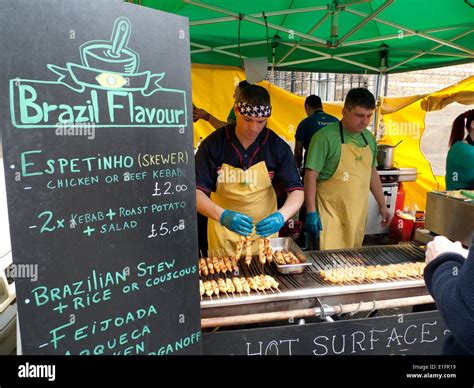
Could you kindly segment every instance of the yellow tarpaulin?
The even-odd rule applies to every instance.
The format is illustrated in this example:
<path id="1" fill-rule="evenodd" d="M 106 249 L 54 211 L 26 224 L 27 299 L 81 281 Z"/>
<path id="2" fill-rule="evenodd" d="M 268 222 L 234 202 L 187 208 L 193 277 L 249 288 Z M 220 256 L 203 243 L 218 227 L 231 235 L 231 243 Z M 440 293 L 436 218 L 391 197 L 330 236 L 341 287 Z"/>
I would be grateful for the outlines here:
<path id="1" fill-rule="evenodd" d="M 465 104 L 474 104 L 474 76 L 452 86 L 429 95 L 422 95 L 403 97 L 383 98 L 380 108 L 382 115 L 382 122 L 384 134 L 380 142 L 394 145 L 400 140 L 404 140 L 397 148 L 395 154 L 395 163 L 397 167 L 416 167 L 419 175 L 416 182 L 404 184 L 406 192 L 406 204 L 416 204 L 420 210 L 424 210 L 426 205 L 426 194 L 434 189 L 445 190 L 444 178 L 433 174 L 430 164 L 420 150 L 420 142 L 424 131 L 425 109 L 432 110 L 441 109 L 449 103 L 455 101 Z M 240 68 L 214 66 L 192 65 L 192 81 L 193 103 L 211 113 L 220 120 L 225 121 L 233 104 L 233 93 L 236 85 L 245 78 L 245 73 Z M 270 92 L 273 110 L 268 126 L 280 136 L 289 142 L 294 142 L 294 137 L 298 123 L 306 116 L 304 109 L 304 97 L 295 95 L 263 80 L 260 84 Z M 205 138 L 215 129 L 208 123 L 200 120 L 194 124 L 194 141 L 196 145 L 200 137 Z M 338 118 L 342 117 L 342 103 L 324 103 L 324 110 Z"/>
<path id="2" fill-rule="evenodd" d="M 221 121 L 225 122 L 234 102 L 232 97 L 237 84 L 245 78 L 245 74 L 240 68 L 228 67 L 192 65 L 192 83 L 193 103 L 198 107 L 202 108 L 211 113 Z M 272 104 L 272 114 L 267 125 L 280 136 L 289 142 L 293 142 L 297 127 L 300 121 L 306 117 L 304 106 L 305 97 L 298 96 L 267 82 L 258 83 L 269 91 Z M 200 120 L 194 124 L 194 143 L 196 144 L 200 137 L 205 138 L 215 129 L 209 123 Z M 324 104 L 324 111 L 341 119 L 342 103 Z"/>
<path id="3" fill-rule="evenodd" d="M 382 128 L 384 135 L 380 142 L 394 145 L 403 140 L 401 144 L 397 146 L 394 160 L 397 167 L 416 167 L 419 175 L 416 182 L 404 184 L 406 195 L 405 203 L 409 205 L 417 205 L 420 210 L 425 210 L 427 192 L 434 190 L 445 190 L 445 181 L 444 176 L 435 176 L 428 161 L 421 152 L 420 143 L 425 127 L 425 121 L 426 111 L 432 111 L 442 109 L 450 103 L 455 102 L 468 105 L 474 103 L 474 75 L 460 82 L 437 92 L 427 95 L 403 97 L 383 98 L 381 107 L 383 127 Z"/>

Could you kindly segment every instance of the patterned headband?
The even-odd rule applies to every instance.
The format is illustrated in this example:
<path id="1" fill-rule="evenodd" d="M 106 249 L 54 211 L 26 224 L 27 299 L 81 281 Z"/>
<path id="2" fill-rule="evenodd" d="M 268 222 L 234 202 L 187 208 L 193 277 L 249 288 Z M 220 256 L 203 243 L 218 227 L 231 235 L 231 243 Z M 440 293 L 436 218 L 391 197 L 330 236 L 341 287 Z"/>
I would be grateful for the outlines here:
<path id="1" fill-rule="evenodd" d="M 254 105 L 244 102 L 237 102 L 237 106 L 240 114 L 247 116 L 254 117 L 268 117 L 271 115 L 271 111 L 272 109 L 270 105 Z"/>

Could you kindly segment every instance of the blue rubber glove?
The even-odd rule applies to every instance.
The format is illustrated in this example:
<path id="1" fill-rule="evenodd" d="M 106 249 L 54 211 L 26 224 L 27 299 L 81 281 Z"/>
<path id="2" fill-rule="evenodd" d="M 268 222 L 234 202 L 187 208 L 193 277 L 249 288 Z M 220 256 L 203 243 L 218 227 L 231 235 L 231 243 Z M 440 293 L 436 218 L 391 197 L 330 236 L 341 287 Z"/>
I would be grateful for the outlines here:
<path id="1" fill-rule="evenodd" d="M 224 210 L 220 218 L 220 224 L 224 226 L 228 229 L 242 235 L 246 236 L 252 233 L 253 227 L 252 223 L 252 219 L 244 214 L 228 210 Z"/>
<path id="2" fill-rule="evenodd" d="M 256 233 L 262 237 L 266 237 L 279 231 L 283 226 L 285 222 L 283 215 L 277 211 L 260 221 L 256 226 Z"/>
<path id="3" fill-rule="evenodd" d="M 306 216 L 306 229 L 316 237 L 318 237 L 321 230 L 323 230 L 320 218 L 318 212 L 314 211 L 315 212 L 308 212 Z"/>

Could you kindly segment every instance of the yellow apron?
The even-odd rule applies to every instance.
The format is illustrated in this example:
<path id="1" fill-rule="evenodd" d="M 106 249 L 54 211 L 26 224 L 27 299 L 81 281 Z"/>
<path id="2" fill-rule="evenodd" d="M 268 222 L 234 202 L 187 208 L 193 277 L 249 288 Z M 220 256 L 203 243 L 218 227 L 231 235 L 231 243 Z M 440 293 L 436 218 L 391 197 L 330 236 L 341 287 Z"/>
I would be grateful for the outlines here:
<path id="1" fill-rule="evenodd" d="M 266 165 L 264 161 L 262 161 L 245 170 L 225 164 L 221 166 L 216 189 L 216 192 L 211 193 L 211 200 L 224 209 L 230 210 L 242 213 L 252 218 L 254 225 L 277 210 L 277 202 L 276 195 L 271 183 Z M 208 219 L 208 242 L 209 250 L 216 254 L 235 255 L 235 247 L 240 238 L 239 234 L 229 230 L 218 222 Z M 253 235 L 252 254 L 258 252 L 257 236 Z M 268 237 L 277 237 L 278 233 Z M 245 247 L 243 253 L 245 256 Z"/>
<path id="2" fill-rule="evenodd" d="M 368 195 L 370 188 L 370 183 L 373 155 L 367 141 L 362 134 L 366 146 L 362 148 L 349 144 L 344 144 L 343 129 L 340 121 L 341 149 L 341 157 L 335 174 L 328 180 L 317 184 L 317 205 L 323 229 L 320 234 L 320 250 L 353 248 L 362 246 L 368 211 Z"/>

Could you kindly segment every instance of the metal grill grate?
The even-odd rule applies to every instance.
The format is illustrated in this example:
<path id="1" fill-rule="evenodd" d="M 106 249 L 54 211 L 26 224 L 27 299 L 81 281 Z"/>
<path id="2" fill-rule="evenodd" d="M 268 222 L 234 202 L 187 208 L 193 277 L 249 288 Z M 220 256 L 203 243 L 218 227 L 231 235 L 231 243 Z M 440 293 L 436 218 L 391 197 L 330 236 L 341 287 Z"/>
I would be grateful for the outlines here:
<path id="1" fill-rule="evenodd" d="M 274 264 L 267 264 L 263 266 L 258 262 L 258 258 L 254 257 L 250 266 L 245 265 L 243 259 L 239 263 L 239 276 L 249 277 L 261 274 L 269 275 L 275 278 L 280 284 L 279 290 L 256 291 L 252 291 L 252 294 L 268 295 L 269 294 L 306 288 L 311 284 L 311 287 L 334 286 L 334 284 L 327 282 L 320 276 L 319 271 L 340 267 L 347 267 L 359 265 L 367 266 L 372 265 L 381 265 L 396 264 L 408 262 L 417 262 L 424 261 L 425 255 L 423 249 L 411 244 L 404 245 L 393 245 L 370 247 L 364 247 L 356 249 L 346 250 L 318 251 L 304 252 L 308 259 L 314 266 L 308 266 L 304 272 L 300 274 L 290 275 L 283 275 L 278 272 Z M 218 298 L 238 298 L 247 294 L 221 294 Z M 211 275 L 207 277 L 200 277 L 204 280 L 216 279 L 218 275 Z M 395 280 L 384 280 L 382 281 L 364 281 L 364 283 L 391 282 Z M 204 296 L 202 300 L 216 300 L 215 296 L 211 298 Z M 234 275 L 228 273 L 226 277 L 222 274 L 219 276 L 223 278 L 227 277 L 230 278 Z M 362 284 L 357 282 L 347 283 L 348 284 Z"/>
<path id="2" fill-rule="evenodd" d="M 309 270 L 309 274 L 318 284 L 325 285 L 334 285 L 326 281 L 319 275 L 319 271 L 340 267 L 379 265 L 399 264 L 409 262 L 419 262 L 424 260 L 425 255 L 423 249 L 411 244 L 397 245 L 357 248 L 359 249 L 345 250 L 319 251 L 307 252 L 314 266 Z M 377 281 L 365 281 L 365 283 L 374 283 Z M 360 284 L 353 281 L 351 284 Z"/>

